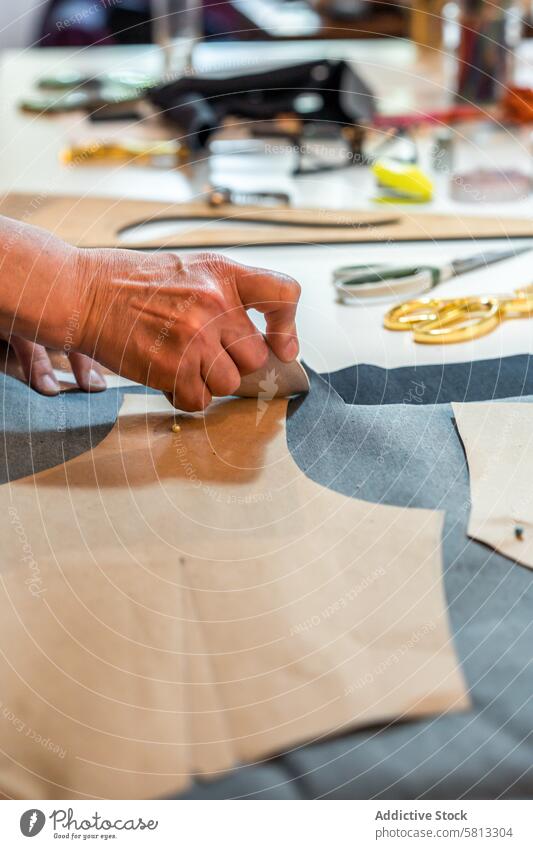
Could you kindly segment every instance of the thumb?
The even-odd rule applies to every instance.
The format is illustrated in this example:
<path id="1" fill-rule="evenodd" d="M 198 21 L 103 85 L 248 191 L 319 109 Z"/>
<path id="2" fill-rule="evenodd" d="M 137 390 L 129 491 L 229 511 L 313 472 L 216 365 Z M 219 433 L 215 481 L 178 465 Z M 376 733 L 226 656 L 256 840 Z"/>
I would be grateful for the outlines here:
<path id="1" fill-rule="evenodd" d="M 269 345 L 279 359 L 287 362 L 292 360 L 297 356 L 299 349 L 295 319 L 301 288 L 297 281 L 286 275 L 264 269 L 239 266 L 236 272 L 236 279 L 239 296 L 246 309 L 254 308 L 264 314 L 266 319 L 266 338 Z"/>

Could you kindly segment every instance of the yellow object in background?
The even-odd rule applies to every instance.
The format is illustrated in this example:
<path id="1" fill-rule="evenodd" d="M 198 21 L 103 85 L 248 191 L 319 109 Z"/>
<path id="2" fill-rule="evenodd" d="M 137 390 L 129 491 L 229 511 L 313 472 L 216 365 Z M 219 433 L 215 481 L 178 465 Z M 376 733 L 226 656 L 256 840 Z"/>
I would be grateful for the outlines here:
<path id="1" fill-rule="evenodd" d="M 430 201 L 433 196 L 434 187 L 432 181 L 416 164 L 404 162 L 389 158 L 378 158 L 372 166 L 372 171 L 377 179 L 378 185 L 384 192 L 375 199 L 381 202 L 422 203 Z"/>
<path id="2" fill-rule="evenodd" d="M 93 139 L 74 144 L 62 150 L 60 154 L 60 161 L 66 165 L 103 164 L 107 163 L 128 162 L 141 165 L 152 164 L 164 167 L 174 167 L 188 160 L 189 152 L 186 146 L 175 140 L 163 140 L 159 141 L 116 138 L 107 140 Z"/>
<path id="3" fill-rule="evenodd" d="M 446 299 L 430 298 L 407 301 L 394 307 L 385 314 L 384 325 L 388 330 L 411 331 L 415 342 L 426 344 L 447 344 L 471 341 L 493 331 L 504 321 L 510 319 L 533 317 L 533 292 L 531 286 L 522 288 L 509 295 L 484 295 Z"/>

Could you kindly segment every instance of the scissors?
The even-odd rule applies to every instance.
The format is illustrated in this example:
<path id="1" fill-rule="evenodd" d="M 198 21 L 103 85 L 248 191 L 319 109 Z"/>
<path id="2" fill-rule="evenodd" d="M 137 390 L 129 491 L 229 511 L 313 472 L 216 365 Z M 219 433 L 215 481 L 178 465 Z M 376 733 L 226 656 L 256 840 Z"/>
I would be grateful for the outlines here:
<path id="1" fill-rule="evenodd" d="M 426 344 L 444 344 L 466 342 L 488 334 L 506 319 L 529 317 L 533 316 L 533 285 L 516 291 L 510 295 L 485 295 L 444 299 L 429 298 L 407 301 L 396 306 L 387 312 L 384 319 L 384 327 L 390 330 L 412 331 L 415 342 Z"/>
<path id="2" fill-rule="evenodd" d="M 424 265 L 411 265 L 373 264 L 344 266 L 335 270 L 333 282 L 340 302 L 362 303 L 390 301 L 408 295 L 418 295 L 430 290 L 440 283 L 462 274 L 508 259 L 531 250 L 530 246 L 499 251 L 485 252 L 465 258 L 461 258 L 440 266 Z"/>

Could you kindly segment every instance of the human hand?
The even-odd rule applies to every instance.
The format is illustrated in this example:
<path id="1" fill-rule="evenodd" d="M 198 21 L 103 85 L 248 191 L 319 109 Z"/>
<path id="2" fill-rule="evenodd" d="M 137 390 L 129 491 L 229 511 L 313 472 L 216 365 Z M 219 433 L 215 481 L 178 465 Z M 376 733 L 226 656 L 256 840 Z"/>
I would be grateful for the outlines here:
<path id="1" fill-rule="evenodd" d="M 9 336 L 5 333 L 0 333 L 0 337 L 10 344 L 20 365 L 24 379 L 31 387 L 41 394 L 51 396 L 59 394 L 60 388 L 48 351 L 44 346 L 18 336 Z M 73 373 L 79 388 L 86 392 L 99 392 L 106 389 L 106 382 L 100 366 L 90 358 L 82 354 L 72 351 L 67 355 Z"/>
<path id="2" fill-rule="evenodd" d="M 240 384 L 241 377 L 262 367 L 268 355 L 267 343 L 281 360 L 289 362 L 297 356 L 298 346 L 295 317 L 301 287 L 292 278 L 275 272 L 244 266 L 218 254 L 205 253 L 193 255 L 154 254 L 117 250 L 83 250 L 78 252 L 78 282 L 80 322 L 75 348 L 124 376 L 168 393 L 176 407 L 188 411 L 203 410 L 213 397 L 233 394 Z M 251 307 L 261 311 L 266 317 L 266 340 L 246 314 Z"/>
<path id="3" fill-rule="evenodd" d="M 88 392 L 101 391 L 107 387 L 100 366 L 91 359 L 75 349 L 73 334 L 78 322 L 79 285 L 77 278 L 77 250 L 46 231 L 28 224 L 0 216 L 0 339 L 6 340 L 15 353 L 25 379 L 33 388 L 45 395 L 57 395 L 60 389 L 47 348 L 60 350 L 67 357 L 79 387 Z"/>

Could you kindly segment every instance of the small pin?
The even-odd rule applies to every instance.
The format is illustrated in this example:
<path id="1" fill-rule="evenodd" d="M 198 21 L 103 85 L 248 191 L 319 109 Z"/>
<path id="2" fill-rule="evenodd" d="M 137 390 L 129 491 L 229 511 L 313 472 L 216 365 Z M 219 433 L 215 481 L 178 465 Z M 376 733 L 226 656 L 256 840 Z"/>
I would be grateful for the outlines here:
<path id="1" fill-rule="evenodd" d="M 516 539 L 520 541 L 523 541 L 524 529 L 521 525 L 516 525 L 514 531 Z"/>
<path id="2" fill-rule="evenodd" d="M 179 424 L 175 422 L 173 424 L 171 429 L 173 433 L 179 433 L 181 430 L 181 428 Z"/>

